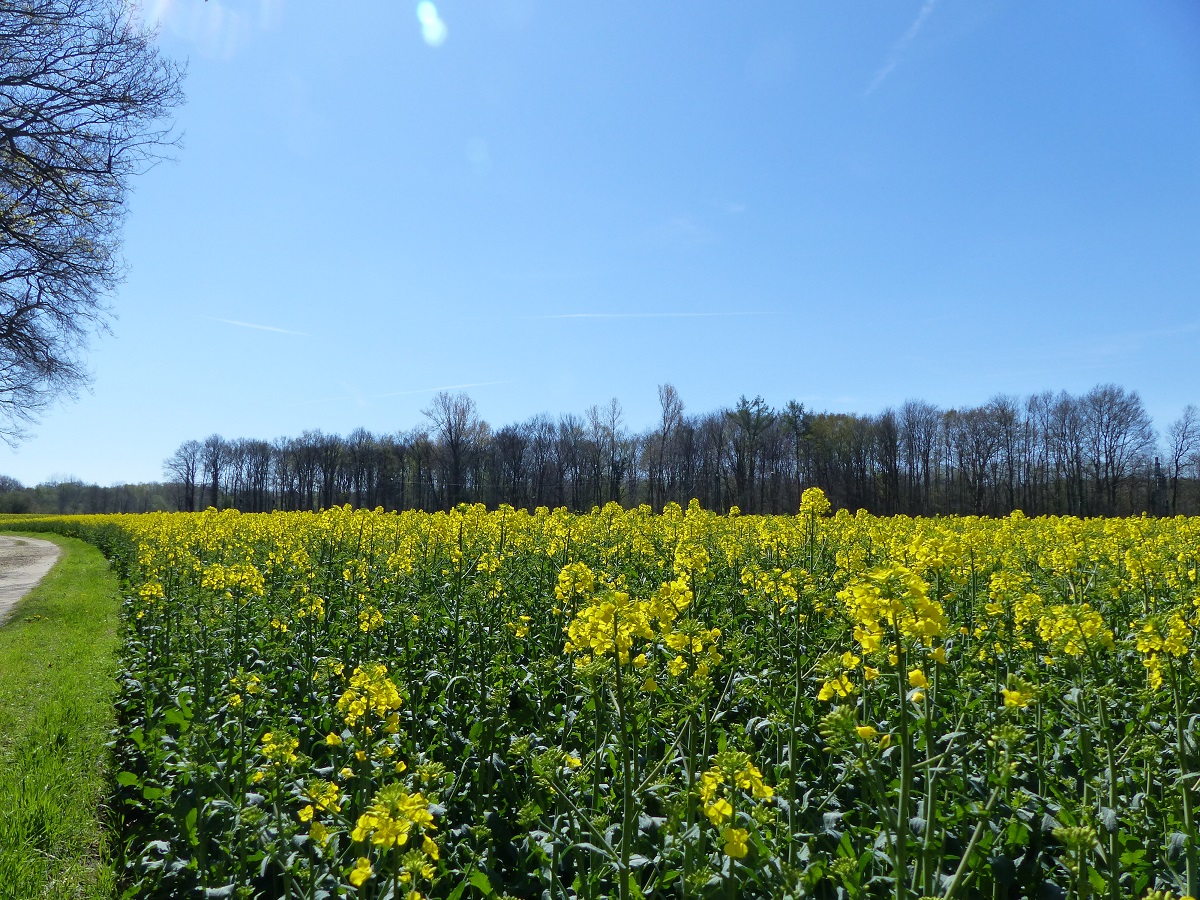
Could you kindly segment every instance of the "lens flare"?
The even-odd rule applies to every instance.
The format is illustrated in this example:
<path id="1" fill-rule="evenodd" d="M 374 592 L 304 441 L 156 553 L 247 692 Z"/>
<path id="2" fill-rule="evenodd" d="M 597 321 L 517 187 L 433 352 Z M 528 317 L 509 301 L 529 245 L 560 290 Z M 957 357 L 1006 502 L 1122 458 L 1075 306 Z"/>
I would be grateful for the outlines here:
<path id="1" fill-rule="evenodd" d="M 424 41 L 431 47 L 437 47 L 444 43 L 448 34 L 448 30 L 444 22 L 441 18 L 435 5 L 427 0 L 423 0 L 417 5 L 416 12 L 417 18 L 420 24 Z"/>

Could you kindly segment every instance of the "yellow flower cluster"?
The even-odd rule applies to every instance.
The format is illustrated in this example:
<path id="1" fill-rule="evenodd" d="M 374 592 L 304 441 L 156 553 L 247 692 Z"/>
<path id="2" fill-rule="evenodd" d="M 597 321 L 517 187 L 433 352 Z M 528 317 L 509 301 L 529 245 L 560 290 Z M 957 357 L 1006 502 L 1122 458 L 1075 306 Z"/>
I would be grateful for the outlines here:
<path id="1" fill-rule="evenodd" d="M 801 517 L 819 517 L 828 515 L 831 509 L 831 505 L 821 488 L 812 487 L 803 491 L 800 502 L 799 513 Z"/>
<path id="2" fill-rule="evenodd" d="M 649 599 L 631 598 L 628 592 L 610 586 L 591 595 L 569 625 L 565 652 L 580 654 L 576 665 L 583 668 L 595 658 L 616 656 L 620 664 L 628 664 L 635 639 L 650 641 L 669 638 L 673 632 L 673 626 L 680 615 L 692 602 L 693 594 L 682 578 L 666 583 Z"/>
<path id="3" fill-rule="evenodd" d="M 1072 657 L 1079 657 L 1088 651 L 1113 650 L 1115 645 L 1113 631 L 1106 626 L 1102 614 L 1085 601 L 1079 604 L 1057 604 L 1047 607 L 1039 621 L 1039 633 L 1042 640 L 1049 644 L 1057 651 Z"/>
<path id="4" fill-rule="evenodd" d="M 434 830 L 433 817 L 428 800 L 421 793 L 409 793 L 402 784 L 392 783 L 381 788 L 374 796 L 366 811 L 359 817 L 350 837 L 356 842 L 368 842 L 381 848 L 402 847 L 406 845 L 414 827 L 427 830 Z M 435 859 L 437 852 L 436 844 L 426 835 L 423 850 Z"/>
<path id="5" fill-rule="evenodd" d="M 701 774 L 698 781 L 697 790 L 704 814 L 714 826 L 720 826 L 732 819 L 735 812 L 735 804 L 741 797 L 767 801 L 774 797 L 774 790 L 765 783 L 762 773 L 745 752 L 725 750 L 718 754 L 713 761 L 713 766 Z"/>
<path id="6" fill-rule="evenodd" d="M 1137 634 L 1136 645 L 1139 652 L 1146 654 L 1165 653 L 1178 658 L 1184 656 L 1189 652 L 1193 632 L 1182 614 L 1174 612 L 1163 620 L 1150 619 L 1144 622 Z"/>
<path id="7" fill-rule="evenodd" d="M 308 783 L 303 797 L 308 801 L 298 814 L 300 821 L 310 822 L 316 812 L 335 812 L 339 810 L 340 791 L 337 785 L 322 779 L 313 779 Z"/>
<path id="8" fill-rule="evenodd" d="M 1003 705 L 1006 709 L 1022 709 L 1027 707 L 1038 699 L 1038 689 L 1033 685 L 1011 674 L 1008 679 L 1008 686 L 1001 689 Z"/>
<path id="9" fill-rule="evenodd" d="M 387 667 L 382 664 L 371 664 L 366 666 L 356 667 L 345 690 L 337 701 L 337 710 L 343 714 L 346 726 L 353 728 L 370 711 L 383 720 L 385 731 L 393 732 L 398 729 L 398 715 L 394 712 L 402 706 L 402 699 L 396 686 L 387 676 Z"/>
<path id="10" fill-rule="evenodd" d="M 1143 664 L 1147 671 L 1151 689 L 1158 690 L 1164 682 L 1161 654 L 1177 658 L 1185 656 L 1190 652 L 1193 631 L 1182 614 L 1177 610 L 1164 618 L 1153 618 L 1145 621 L 1137 632 L 1136 641 L 1137 650 L 1144 655 Z"/>
<path id="11" fill-rule="evenodd" d="M 555 598 L 565 606 L 570 606 L 576 601 L 590 597 L 596 587 L 596 579 L 591 569 L 585 564 L 581 562 L 574 562 L 563 567 L 558 576 L 555 591 Z"/>
<path id="12" fill-rule="evenodd" d="M 201 585 L 204 589 L 230 596 L 236 593 L 243 601 L 249 597 L 261 597 L 265 591 L 265 582 L 262 574 L 255 566 L 248 564 L 235 564 L 227 566 L 212 563 L 203 570 Z"/>
<path id="13" fill-rule="evenodd" d="M 281 766 L 295 764 L 298 760 L 297 750 L 299 746 L 299 740 L 285 732 L 278 732 L 273 731 L 264 733 L 261 739 L 261 753 L 272 765 Z"/>
<path id="14" fill-rule="evenodd" d="M 948 626 L 942 604 L 928 596 L 929 586 L 919 575 L 899 563 L 888 563 L 870 570 L 864 579 L 852 584 L 838 595 L 855 626 L 853 635 L 865 654 L 875 653 L 882 647 L 885 637 L 895 635 L 927 647 L 932 646 L 933 639 L 945 634 Z"/>
<path id="15" fill-rule="evenodd" d="M 368 633 L 380 627 L 384 624 L 384 618 L 380 610 L 373 605 L 369 605 L 358 612 L 358 627 L 361 632 Z"/>
<path id="16" fill-rule="evenodd" d="M 793 572 L 776 567 L 766 571 L 755 565 L 750 565 L 743 568 L 740 581 L 754 594 L 765 597 L 772 602 L 783 612 L 795 604 L 799 598 L 796 586 L 796 578 Z"/>

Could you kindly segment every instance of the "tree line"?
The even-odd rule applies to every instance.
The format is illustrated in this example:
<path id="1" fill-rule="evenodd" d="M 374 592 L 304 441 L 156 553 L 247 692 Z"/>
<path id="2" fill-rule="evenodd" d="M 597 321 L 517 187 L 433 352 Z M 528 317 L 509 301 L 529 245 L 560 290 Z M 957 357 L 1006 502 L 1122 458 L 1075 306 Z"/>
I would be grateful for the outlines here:
<path id="1" fill-rule="evenodd" d="M 177 486 L 157 482 L 104 486 L 87 483 L 76 477 L 59 477 L 35 486 L 27 487 L 11 476 L 0 475 L 0 513 L 15 514 L 49 514 L 53 515 L 123 513 L 140 513 L 173 509 L 177 508 Z"/>
<path id="2" fill-rule="evenodd" d="M 467 394 L 440 392 L 424 412 L 425 421 L 409 430 L 377 435 L 361 428 L 345 436 L 313 431 L 273 440 L 220 437 L 185 441 L 164 464 L 173 503 L 180 510 L 233 507 L 246 511 L 313 510 L 346 504 L 368 508 L 437 510 L 466 502 L 527 508 L 563 506 L 581 511 L 610 502 L 660 508 L 696 498 L 707 508 L 724 512 L 735 506 L 745 513 L 792 513 L 806 487 L 821 486 L 835 507 L 884 514 L 1005 514 L 1019 508 L 1029 515 L 1195 514 L 1200 511 L 1200 412 L 1191 404 L 1160 436 L 1138 393 L 1107 383 L 1080 395 L 1046 392 L 1021 398 L 1001 395 L 976 408 L 945 409 L 918 399 L 876 414 L 813 412 L 795 400 L 775 409 L 760 397 L 740 399 L 731 407 L 690 415 L 672 384 L 658 387 L 659 421 L 640 432 L 628 427 L 619 401 L 554 418 L 545 414 L 494 429 Z"/>

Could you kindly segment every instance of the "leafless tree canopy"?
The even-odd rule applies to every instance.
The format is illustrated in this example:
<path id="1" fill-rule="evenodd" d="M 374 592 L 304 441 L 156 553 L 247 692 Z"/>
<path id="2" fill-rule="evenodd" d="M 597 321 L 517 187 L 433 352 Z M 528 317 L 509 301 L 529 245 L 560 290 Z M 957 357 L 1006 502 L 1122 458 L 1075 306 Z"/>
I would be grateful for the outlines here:
<path id="1" fill-rule="evenodd" d="M 147 32 L 132 20 L 123 0 L 0 0 L 0 435 L 12 440 L 35 412 L 60 393 L 80 384 L 87 377 L 80 357 L 89 335 L 106 326 L 105 296 L 120 279 L 119 241 L 130 177 L 152 166 L 174 143 L 164 117 L 182 100 L 180 69 L 160 55 Z"/>
<path id="2" fill-rule="evenodd" d="M 492 430 L 466 395 L 442 393 L 426 409 L 427 426 L 379 436 L 360 429 L 345 438 L 313 432 L 272 442 L 220 438 L 185 442 L 163 469 L 176 487 L 179 507 L 234 506 L 244 510 L 315 509 L 339 504 L 396 509 L 446 509 L 462 501 L 519 507 L 562 506 L 583 510 L 612 501 L 627 505 L 646 503 L 656 509 L 695 498 L 708 509 L 795 513 L 805 487 L 821 486 L 836 507 L 882 513 L 1004 515 L 1017 508 L 1030 515 L 1063 513 L 1081 515 L 1200 513 L 1200 413 L 1191 405 L 1165 431 L 1161 447 L 1139 394 L 1109 383 L 1079 395 L 1046 392 L 1023 398 L 999 395 L 981 406 L 945 409 L 917 399 L 877 414 L 815 412 L 794 401 L 774 410 L 762 397 L 740 398 L 734 406 L 690 415 L 672 385 L 659 387 L 661 418 L 642 433 L 627 428 L 618 401 L 555 418 L 542 414 Z"/>

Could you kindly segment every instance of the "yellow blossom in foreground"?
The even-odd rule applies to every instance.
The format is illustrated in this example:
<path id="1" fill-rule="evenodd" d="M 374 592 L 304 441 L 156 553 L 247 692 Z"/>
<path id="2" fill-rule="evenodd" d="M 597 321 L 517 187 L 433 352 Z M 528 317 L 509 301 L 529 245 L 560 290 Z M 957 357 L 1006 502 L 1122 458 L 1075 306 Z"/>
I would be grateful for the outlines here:
<path id="1" fill-rule="evenodd" d="M 272 763 L 276 765 L 287 765 L 296 763 L 299 759 L 296 751 L 299 746 L 299 740 L 285 733 L 275 732 L 265 732 L 261 740 L 263 755 Z"/>
<path id="2" fill-rule="evenodd" d="M 819 701 L 827 701 L 837 697 L 844 697 L 854 693 L 856 689 L 854 685 L 845 674 L 835 678 L 827 680 L 824 683 L 818 694 Z"/>
<path id="3" fill-rule="evenodd" d="M 318 821 L 314 821 L 310 827 L 309 838 L 320 846 L 324 847 L 328 842 L 331 835 L 325 825 Z"/>
<path id="4" fill-rule="evenodd" d="M 404 847 L 414 826 L 427 829 L 433 829 L 433 818 L 429 810 L 429 803 L 420 793 L 410 794 L 401 784 L 390 784 L 380 789 L 372 800 L 366 812 L 359 817 L 351 835 L 352 841 L 363 842 L 369 840 L 374 845 L 386 848 L 394 846 Z"/>
<path id="5" fill-rule="evenodd" d="M 359 857 L 356 865 L 349 875 L 349 880 L 354 887 L 359 887 L 374 874 L 374 870 L 368 858 L 364 857 Z"/>
<path id="6" fill-rule="evenodd" d="M 1005 688 L 1001 690 L 1003 697 L 1003 705 L 1008 708 L 1023 708 L 1029 705 L 1033 698 L 1033 694 L 1021 691 L 1022 690 Z"/>
<path id="7" fill-rule="evenodd" d="M 439 847 L 427 834 L 423 839 L 422 848 L 423 852 L 429 857 L 434 860 L 439 860 Z"/>
<path id="8" fill-rule="evenodd" d="M 728 827 L 723 830 L 722 837 L 724 844 L 723 850 L 724 854 L 732 858 L 740 859 L 745 857 L 748 852 L 748 840 L 749 834 L 747 830 L 738 828 Z"/>
<path id="9" fill-rule="evenodd" d="M 337 701 L 337 708 L 344 716 L 346 725 L 352 728 L 370 712 L 382 719 L 401 706 L 402 701 L 398 690 L 395 685 L 387 676 L 387 667 L 381 664 L 372 664 L 358 667 L 354 670 L 347 689 Z"/>
<path id="10" fill-rule="evenodd" d="M 704 813 L 714 825 L 719 825 L 730 818 L 733 812 L 731 804 L 727 800 L 722 797 L 715 800 L 704 807 Z"/>

